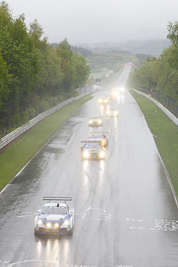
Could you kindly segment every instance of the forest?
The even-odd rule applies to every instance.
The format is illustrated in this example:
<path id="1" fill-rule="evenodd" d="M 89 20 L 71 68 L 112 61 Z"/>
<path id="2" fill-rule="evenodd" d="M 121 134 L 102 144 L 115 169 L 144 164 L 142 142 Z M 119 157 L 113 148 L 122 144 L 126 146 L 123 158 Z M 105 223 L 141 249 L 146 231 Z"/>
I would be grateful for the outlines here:
<path id="1" fill-rule="evenodd" d="M 157 58 L 155 57 L 149 58 L 142 64 L 140 68 L 135 68 L 134 72 L 131 78 L 131 82 L 132 86 L 139 89 L 139 87 L 145 87 L 158 90 L 178 101 L 178 22 L 172 23 L 170 22 L 168 25 L 168 33 L 167 37 L 171 42 L 171 46 L 166 49 L 164 49 L 161 55 Z"/>
<path id="2" fill-rule="evenodd" d="M 67 99 L 77 95 L 76 88 L 82 87 L 89 82 L 94 82 L 94 77 L 92 77 L 92 73 L 107 71 L 119 72 L 122 67 L 121 64 L 131 62 L 135 64 L 134 70 L 129 80 L 133 87 L 138 88 L 142 86 L 158 90 L 177 100 L 178 98 L 178 22 L 168 24 L 168 33 L 167 37 L 171 42 L 171 46 L 163 51 L 159 57 L 141 54 L 132 54 L 128 51 L 114 50 L 106 53 L 93 51 L 84 48 L 71 46 L 66 38 L 60 43 L 49 44 L 47 38 L 41 38 L 44 34 L 43 29 L 39 24 L 37 20 L 31 23 L 29 30 L 25 23 L 25 16 L 21 15 L 14 20 L 7 4 L 3 1 L 0 5 L 0 138 L 14 129 L 25 123 L 42 112 L 54 106 Z"/>
<path id="3" fill-rule="evenodd" d="M 36 19 L 31 25 L 28 31 L 25 22 L 25 18 L 23 14 L 14 20 L 7 4 L 3 1 L 0 5 L 0 137 L 21 125 L 27 122 L 38 114 L 67 99 L 77 95 L 76 88 L 84 86 L 89 76 L 90 69 L 86 62 L 85 57 L 79 54 L 75 54 L 72 49 L 66 38 L 54 48 L 48 43 L 47 38 L 42 38 L 44 32 Z"/>

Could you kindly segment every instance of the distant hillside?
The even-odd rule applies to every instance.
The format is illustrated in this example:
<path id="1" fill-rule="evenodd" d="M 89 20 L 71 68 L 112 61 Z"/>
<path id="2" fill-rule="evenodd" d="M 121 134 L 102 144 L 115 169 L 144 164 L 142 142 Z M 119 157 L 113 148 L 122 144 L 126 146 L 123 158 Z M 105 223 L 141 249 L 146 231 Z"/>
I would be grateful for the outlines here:
<path id="1" fill-rule="evenodd" d="M 87 49 L 88 49 L 92 51 L 99 52 L 115 52 L 120 50 L 130 52 L 133 54 L 148 54 L 154 56 L 160 55 L 164 49 L 168 48 L 170 45 L 170 41 L 167 39 L 163 40 L 158 40 L 138 41 L 130 41 L 122 43 L 104 43 L 84 44 L 78 44 L 76 45 Z"/>

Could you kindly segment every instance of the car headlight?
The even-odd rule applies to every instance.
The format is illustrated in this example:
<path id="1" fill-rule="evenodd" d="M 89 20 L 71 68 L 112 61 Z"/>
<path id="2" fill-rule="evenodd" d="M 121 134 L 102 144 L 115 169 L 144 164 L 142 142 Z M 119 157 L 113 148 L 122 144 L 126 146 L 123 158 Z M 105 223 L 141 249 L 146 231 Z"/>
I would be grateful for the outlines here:
<path id="1" fill-rule="evenodd" d="M 105 143 L 105 140 L 102 140 L 101 143 L 101 145 L 105 145 L 106 141 Z"/>
<path id="2" fill-rule="evenodd" d="M 102 124 L 102 120 L 100 118 L 98 121 L 99 124 Z"/>
<path id="3" fill-rule="evenodd" d="M 84 151 L 83 155 L 85 159 L 86 158 L 89 158 L 90 155 L 88 151 Z"/>
<path id="4" fill-rule="evenodd" d="M 69 224 L 69 220 L 65 220 L 62 225 L 64 226 L 68 226 Z"/>
<path id="5" fill-rule="evenodd" d="M 92 120 L 89 120 L 89 124 L 92 124 Z"/>
<path id="6" fill-rule="evenodd" d="M 105 154 L 104 151 L 101 151 L 99 154 L 99 156 L 101 159 L 104 158 Z"/>
<path id="7" fill-rule="evenodd" d="M 51 226 L 51 223 L 47 223 L 46 226 L 47 228 L 51 228 L 52 224 Z"/>
<path id="8" fill-rule="evenodd" d="M 39 226 L 43 225 L 43 221 L 40 219 L 37 220 L 37 225 Z"/>
<path id="9" fill-rule="evenodd" d="M 54 226 L 56 229 L 60 227 L 60 224 L 59 223 L 55 223 Z"/>

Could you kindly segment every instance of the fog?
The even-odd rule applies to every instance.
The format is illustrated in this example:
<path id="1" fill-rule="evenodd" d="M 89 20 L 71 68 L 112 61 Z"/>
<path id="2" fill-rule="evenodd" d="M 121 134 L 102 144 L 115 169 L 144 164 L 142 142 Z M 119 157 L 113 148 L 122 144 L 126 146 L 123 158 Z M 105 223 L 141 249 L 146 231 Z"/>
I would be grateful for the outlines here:
<path id="1" fill-rule="evenodd" d="M 175 22 L 178 18 L 178 0 L 29 0 L 6 0 L 14 18 L 18 17 L 22 12 L 25 16 L 25 21 L 27 26 L 36 19 L 42 27 L 44 31 L 44 36 L 48 38 L 48 42 L 60 42 L 66 37 L 71 44 L 84 43 L 115 42 L 122 42 L 132 40 L 166 39 L 168 32 L 167 27 L 169 22 Z"/>

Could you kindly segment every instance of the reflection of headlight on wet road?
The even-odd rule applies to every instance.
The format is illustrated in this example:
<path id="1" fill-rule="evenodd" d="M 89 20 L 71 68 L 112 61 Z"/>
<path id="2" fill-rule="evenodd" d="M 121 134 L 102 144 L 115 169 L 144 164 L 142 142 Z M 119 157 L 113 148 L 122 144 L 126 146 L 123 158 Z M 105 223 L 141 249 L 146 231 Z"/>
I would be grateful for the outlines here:
<path id="1" fill-rule="evenodd" d="M 85 159 L 86 158 L 89 158 L 90 155 L 88 151 L 84 151 L 83 155 Z"/>
<path id="2" fill-rule="evenodd" d="M 99 153 L 99 157 L 102 159 L 103 159 L 105 155 L 104 151 L 102 151 Z"/>
<path id="3" fill-rule="evenodd" d="M 117 91 L 115 91 L 111 94 L 113 94 L 113 96 L 117 96 L 118 92 L 117 94 Z"/>

